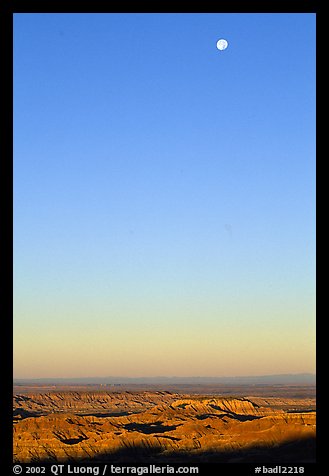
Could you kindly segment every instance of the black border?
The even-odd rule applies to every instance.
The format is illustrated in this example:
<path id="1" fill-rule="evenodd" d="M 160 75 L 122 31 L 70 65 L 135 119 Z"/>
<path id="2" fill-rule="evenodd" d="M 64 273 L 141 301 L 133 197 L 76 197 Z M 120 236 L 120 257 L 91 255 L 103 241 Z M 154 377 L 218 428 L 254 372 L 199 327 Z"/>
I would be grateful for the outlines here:
<path id="1" fill-rule="evenodd" d="M 6 2 L 2 0 L 0 7 L 1 83 L 1 106 L 0 110 L 3 117 L 1 123 L 1 166 L 0 173 L 1 213 L 2 223 L 0 235 L 1 241 L 1 268 L 3 272 L 5 285 L 2 289 L 1 310 L 2 325 L 0 349 L 2 353 L 1 360 L 2 368 L 1 383 L 5 382 L 5 386 L 1 384 L 0 399 L 3 409 L 1 415 L 1 425 L 4 435 L 1 454 L 0 466 L 8 467 L 9 471 L 3 474 L 12 474 L 13 458 L 12 440 L 13 430 L 12 422 L 13 344 L 13 191 L 13 14 L 19 13 L 160 13 L 274 13 L 316 13 L 317 33 L 317 44 L 319 44 L 318 37 L 319 1 L 307 0 L 228 0 L 215 3 L 208 7 L 187 11 L 176 4 L 172 9 L 168 3 L 163 6 L 157 5 L 159 10 L 140 5 L 138 9 L 128 5 L 126 10 L 119 8 L 115 9 L 113 3 L 98 0 L 81 2 L 69 0 L 15 0 Z M 321 403 L 320 378 L 318 365 L 320 358 L 319 350 L 317 346 L 317 447 L 317 463 L 306 469 L 305 474 L 316 474 L 316 470 L 321 461 L 320 447 L 322 429 L 320 420 L 321 410 Z M 225 463 L 217 466 L 208 464 L 204 471 L 200 468 L 200 474 L 226 474 L 239 472 L 238 467 L 242 468 L 241 474 L 254 474 L 254 465 L 245 465 L 239 464 L 229 465 L 230 471 Z M 319 195 L 317 187 L 316 196 L 318 200 Z M 318 232 L 318 220 L 315 228 Z M 317 75 L 317 91 L 319 81 Z M 317 325 L 317 339 L 319 337 Z M 318 269 L 318 258 L 316 262 Z"/>
<path id="2" fill-rule="evenodd" d="M 1 410 L 1 417 L 4 434 L 3 443 L 3 462 L 9 466 L 12 475 L 12 436 L 13 432 L 12 417 L 12 386 L 13 364 L 12 352 L 13 346 L 13 228 L 13 106 L 13 44 L 12 40 L 13 34 L 12 15 L 10 11 L 0 6 L 0 17 L 1 75 L 1 89 L 0 109 L 1 113 L 0 142 L 1 148 L 0 163 L 1 225 L 0 237 L 1 241 L 1 270 L 3 275 L 1 301 L 1 322 L 0 343 L 1 355 L 0 359 L 1 365 L 1 384 L 0 399 L 3 406 Z"/>
<path id="3" fill-rule="evenodd" d="M 138 7 L 126 4 L 126 9 L 122 9 L 122 4 L 117 4 L 118 9 L 115 9 L 115 3 L 99 0 L 80 2 L 75 1 L 55 0 L 39 1 L 41 0 L 13 0 L 10 4 L 10 10 L 15 13 L 31 13 L 44 12 L 53 13 L 57 12 L 76 13 L 100 13 L 111 12 L 134 13 L 221 13 L 229 12 L 236 13 L 299 13 L 315 13 L 318 9 L 318 5 L 319 1 L 309 0 L 229 0 L 218 2 L 213 2 L 208 6 L 203 4 L 201 8 L 193 9 L 191 4 L 192 11 L 186 12 L 186 5 L 181 7 L 176 2 L 172 5 L 168 2 L 163 4 L 143 5 L 139 4 Z M 155 5 L 159 9 L 154 9 Z"/>

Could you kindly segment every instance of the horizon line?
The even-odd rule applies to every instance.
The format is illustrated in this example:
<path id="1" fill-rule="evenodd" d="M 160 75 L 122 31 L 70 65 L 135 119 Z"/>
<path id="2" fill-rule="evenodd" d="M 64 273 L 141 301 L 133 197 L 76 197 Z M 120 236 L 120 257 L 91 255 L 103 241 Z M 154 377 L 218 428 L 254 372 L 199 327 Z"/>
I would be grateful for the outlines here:
<path id="1" fill-rule="evenodd" d="M 137 379 L 224 379 L 251 378 L 274 377 L 297 376 L 316 376 L 316 372 L 299 372 L 297 373 L 280 373 L 272 374 L 240 375 L 233 375 L 225 376 L 221 375 L 217 376 L 215 375 L 205 376 L 197 375 L 189 376 L 183 375 L 185 376 L 169 375 L 171 376 L 163 375 L 141 376 L 115 376 L 111 375 L 101 376 L 84 376 L 76 377 L 78 376 L 62 377 L 58 376 L 48 377 L 45 376 L 41 377 L 13 377 L 13 381 L 18 380 L 49 380 L 56 379 L 67 380 L 74 379 L 72 380 L 93 379 Z"/>

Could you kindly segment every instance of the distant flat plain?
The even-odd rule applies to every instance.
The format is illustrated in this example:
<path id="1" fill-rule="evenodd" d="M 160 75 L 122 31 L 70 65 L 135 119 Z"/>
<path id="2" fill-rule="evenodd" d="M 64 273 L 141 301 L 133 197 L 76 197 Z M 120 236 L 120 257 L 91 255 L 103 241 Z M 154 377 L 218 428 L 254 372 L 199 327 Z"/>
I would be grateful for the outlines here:
<path id="1" fill-rule="evenodd" d="M 120 392 L 129 391 L 133 392 L 154 391 L 166 391 L 184 394 L 207 395 L 226 395 L 239 397 L 248 395 L 259 396 L 275 396 L 285 398 L 315 398 L 316 394 L 316 386 L 313 384 L 306 384 L 302 385 L 298 384 L 277 384 L 273 385 L 267 384 L 244 384 L 240 385 L 220 384 L 168 384 L 164 385 L 160 384 L 64 384 L 51 384 L 37 383 L 29 384 L 26 383 L 22 384 L 14 384 L 13 389 L 14 395 L 18 394 L 60 392 L 66 391 L 87 392 L 96 392 L 100 391 L 113 392 Z"/>

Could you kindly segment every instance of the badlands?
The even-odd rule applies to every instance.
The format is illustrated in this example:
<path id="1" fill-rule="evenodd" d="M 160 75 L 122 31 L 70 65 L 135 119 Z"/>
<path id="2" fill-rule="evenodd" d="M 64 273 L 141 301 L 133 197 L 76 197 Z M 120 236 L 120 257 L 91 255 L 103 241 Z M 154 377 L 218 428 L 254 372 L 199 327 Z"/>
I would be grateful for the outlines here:
<path id="1" fill-rule="evenodd" d="M 164 391 L 68 391 L 14 393 L 13 410 L 14 432 L 14 462 L 46 462 L 91 461 L 96 462 L 109 461 L 118 463 L 139 462 L 181 463 L 186 461 L 223 463 L 230 462 L 306 463 L 315 461 L 315 434 L 316 426 L 315 399 L 295 397 L 235 396 L 186 394 Z"/>

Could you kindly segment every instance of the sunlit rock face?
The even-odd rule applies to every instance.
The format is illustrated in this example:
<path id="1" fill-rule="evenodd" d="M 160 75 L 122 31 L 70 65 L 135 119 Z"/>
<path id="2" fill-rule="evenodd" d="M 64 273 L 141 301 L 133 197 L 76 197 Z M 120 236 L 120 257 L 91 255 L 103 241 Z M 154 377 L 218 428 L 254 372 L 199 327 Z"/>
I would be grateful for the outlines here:
<path id="1" fill-rule="evenodd" d="M 308 399 L 303 400 L 263 398 L 227 398 L 173 394 L 168 392 L 129 392 L 113 393 L 64 392 L 58 393 L 14 396 L 14 462 L 88 460 L 133 461 L 148 458 L 148 461 L 180 461 L 190 457 L 200 461 L 244 461 L 261 454 L 264 459 L 271 460 L 271 454 L 294 459 L 304 461 L 312 461 L 314 456 L 315 422 L 314 400 Z"/>

